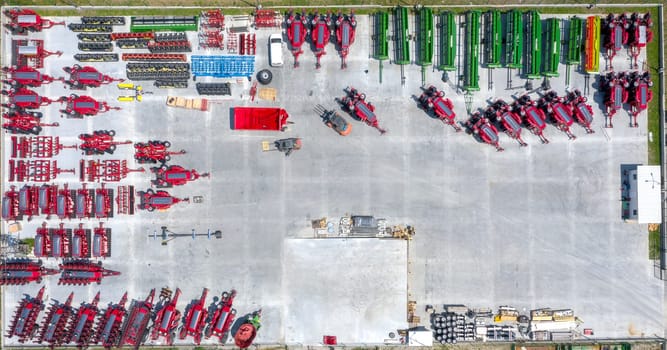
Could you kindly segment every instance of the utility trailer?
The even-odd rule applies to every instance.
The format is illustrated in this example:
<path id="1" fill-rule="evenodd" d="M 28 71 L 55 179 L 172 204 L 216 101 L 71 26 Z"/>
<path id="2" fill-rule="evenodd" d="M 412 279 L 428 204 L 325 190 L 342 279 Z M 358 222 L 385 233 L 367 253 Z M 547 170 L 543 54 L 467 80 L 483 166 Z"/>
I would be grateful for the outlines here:
<path id="1" fill-rule="evenodd" d="M 289 115 L 284 109 L 272 107 L 233 107 L 231 110 L 231 130 L 252 130 L 275 131 L 285 131 L 287 127 Z"/>

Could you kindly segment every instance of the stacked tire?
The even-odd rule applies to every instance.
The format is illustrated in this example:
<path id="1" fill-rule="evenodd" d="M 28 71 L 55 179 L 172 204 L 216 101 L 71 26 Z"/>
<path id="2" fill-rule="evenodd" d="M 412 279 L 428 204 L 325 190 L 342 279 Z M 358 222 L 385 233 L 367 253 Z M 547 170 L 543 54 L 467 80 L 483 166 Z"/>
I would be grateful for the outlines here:
<path id="1" fill-rule="evenodd" d="M 466 316 L 453 313 L 444 312 L 440 314 L 435 314 L 432 318 L 432 327 L 434 330 L 434 339 L 441 344 L 455 344 L 460 341 L 471 341 L 475 340 L 474 333 L 475 328 L 473 323 L 466 323 Z"/>

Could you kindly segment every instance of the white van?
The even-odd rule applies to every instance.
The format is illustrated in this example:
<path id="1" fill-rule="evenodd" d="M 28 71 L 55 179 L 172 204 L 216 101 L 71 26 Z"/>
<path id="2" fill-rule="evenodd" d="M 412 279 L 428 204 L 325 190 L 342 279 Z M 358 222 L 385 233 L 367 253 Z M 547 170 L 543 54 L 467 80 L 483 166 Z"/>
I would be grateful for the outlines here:
<path id="1" fill-rule="evenodd" d="M 271 34 L 269 37 L 269 51 L 270 65 L 274 67 L 278 67 L 283 65 L 282 45 L 283 43 L 281 34 Z"/>

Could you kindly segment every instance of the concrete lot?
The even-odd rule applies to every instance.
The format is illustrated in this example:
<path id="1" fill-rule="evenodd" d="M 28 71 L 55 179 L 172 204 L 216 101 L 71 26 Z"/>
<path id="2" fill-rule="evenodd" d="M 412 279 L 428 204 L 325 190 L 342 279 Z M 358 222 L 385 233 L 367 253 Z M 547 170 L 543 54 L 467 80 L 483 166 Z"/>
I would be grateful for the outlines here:
<path id="1" fill-rule="evenodd" d="M 188 90 L 163 91 L 141 84 L 155 95 L 145 95 L 143 103 L 123 103 L 123 109 L 83 120 L 60 119 L 57 104 L 43 108 L 47 120 L 61 122 L 60 128 L 46 128 L 44 135 L 59 135 L 63 144 L 74 143 L 79 132 L 115 128 L 119 140 L 169 139 L 173 149 L 187 149 L 188 155 L 174 157 L 171 163 L 212 173 L 211 177 L 169 191 L 177 197 L 204 196 L 204 203 L 179 204 L 168 211 L 115 217 L 105 223 L 113 229 L 112 256 L 104 261 L 105 267 L 122 272 L 122 276 L 105 279 L 101 286 L 79 287 L 57 286 L 57 277 L 45 279 L 49 296 L 62 301 L 73 289 L 76 303 L 89 300 L 101 289 L 103 304 L 118 300 L 126 289 L 131 297 L 143 299 L 150 289 L 165 286 L 182 288 L 181 308 L 200 295 L 203 287 L 211 289 L 209 298 L 233 287 L 239 292 L 235 304 L 240 317 L 262 307 L 264 322 L 256 343 L 318 344 L 324 334 L 338 335 L 340 342 L 371 343 L 382 341 L 390 331 L 407 326 L 400 314 L 405 307 L 406 258 L 401 242 L 371 241 L 294 240 L 316 217 L 367 213 L 416 226 L 418 234 L 410 244 L 410 300 L 417 300 L 420 312 L 425 304 L 464 303 L 473 306 L 495 307 L 509 304 L 523 310 L 537 307 L 572 308 L 600 338 L 663 334 L 663 284 L 653 277 L 647 257 L 647 227 L 622 222 L 620 202 L 620 164 L 646 164 L 646 112 L 639 118 L 640 128 L 628 128 L 625 110 L 616 115 L 615 128 L 604 130 L 599 96 L 592 85 L 590 98 L 595 100 L 595 134 L 586 135 L 581 127 L 572 128 L 578 140 L 572 141 L 551 126 L 544 133 L 552 142 L 545 146 L 525 130 L 526 149 L 502 134 L 503 154 L 425 115 L 411 98 L 420 93 L 421 74 L 418 66 L 405 66 L 406 84 L 401 87 L 400 68 L 385 61 L 382 84 L 378 84 L 379 64 L 370 58 L 369 18 L 359 16 L 357 38 L 348 57 L 348 69 L 342 72 L 334 45 L 329 45 L 320 70 L 314 70 L 315 57 L 306 45 L 298 69 L 291 68 L 292 57 L 284 48 L 285 68 L 273 69 L 274 79 L 270 86 L 278 89 L 278 101 L 248 101 L 249 81 L 233 82 L 233 101 L 221 102 L 205 113 L 165 107 L 166 94 L 197 97 L 193 82 Z M 362 90 L 375 105 L 380 124 L 389 131 L 385 136 L 342 113 L 354 125 L 351 135 L 342 138 L 326 127 L 312 109 L 316 103 L 332 109 L 348 84 Z M 283 106 L 294 123 L 286 133 L 230 131 L 229 108 L 240 105 Z M 62 67 L 75 63 L 76 35 L 61 26 L 30 37 L 46 39 L 45 49 L 65 51 L 62 57 L 47 58 L 44 73 L 63 77 Z M 494 90 L 487 90 L 486 69 L 480 69 L 480 92 L 476 93 L 472 109 L 485 107 L 489 98 L 509 99 L 525 90 L 505 91 L 506 70 L 494 71 Z M 163 225 L 176 232 L 223 230 L 223 240 L 179 238 L 164 246 L 149 236 Z M 300 136 L 305 147 L 288 158 L 276 153 L 261 153 L 261 141 Z M 426 83 L 441 86 L 454 103 L 458 121 L 466 120 L 464 97 L 450 85 L 441 83 L 441 73 L 428 69 Z M 11 311 L 23 293 L 35 294 L 39 285 L 4 287 L 4 311 Z M 266 39 L 273 30 L 259 30 L 256 69 L 268 68 Z M 115 105 L 119 90 L 112 85 L 90 90 L 85 93 Z M 74 168 L 83 156 L 69 149 L 55 157 L 62 168 Z M 120 184 L 134 184 L 138 191 L 150 187 L 150 173 L 132 174 Z M 124 78 L 125 63 L 91 64 L 105 74 Z M 35 90 L 53 99 L 71 93 L 57 82 Z M 22 237 L 30 237 L 43 218 L 23 223 Z M 111 159 L 132 159 L 132 147 L 120 146 Z M 80 188 L 77 177 L 64 173 L 55 182 Z M 563 64 L 561 77 L 550 82 L 559 95 L 565 93 Z M 573 70 L 571 86 L 583 89 L 583 76 Z M 11 41 L 3 40 L 3 65 L 8 64 Z M 616 70 L 624 70 L 629 64 L 623 56 L 614 60 Z M 322 316 L 322 322 L 313 322 L 313 311 Z M 11 312 L 3 312 L 3 325 L 9 321 Z M 16 339 L 5 339 L 5 345 L 16 345 Z M 73 220 L 65 225 L 73 228 L 79 221 Z M 334 311 L 350 317 L 331 316 Z M 515 76 L 514 85 L 524 84 Z M 5 146 L 4 160 L 10 156 Z"/>

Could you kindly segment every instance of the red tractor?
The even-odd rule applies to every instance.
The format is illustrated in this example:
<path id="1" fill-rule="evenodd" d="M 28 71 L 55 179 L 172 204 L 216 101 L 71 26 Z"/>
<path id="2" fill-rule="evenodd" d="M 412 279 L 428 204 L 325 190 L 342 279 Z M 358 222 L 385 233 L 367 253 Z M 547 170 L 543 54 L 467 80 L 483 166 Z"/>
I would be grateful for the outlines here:
<path id="1" fill-rule="evenodd" d="M 82 118 L 85 116 L 92 116 L 112 110 L 120 110 L 120 107 L 111 107 L 105 102 L 99 102 L 88 96 L 80 96 L 72 93 L 69 97 L 63 96 L 58 101 L 62 103 L 64 102 L 67 104 L 65 109 L 61 109 L 60 112 L 67 115 L 70 118 Z"/>
<path id="2" fill-rule="evenodd" d="M 4 11 L 5 16 L 9 18 L 10 22 L 5 25 L 13 34 L 18 34 L 27 35 L 27 31 L 38 32 L 50 28 L 56 25 L 65 25 L 65 21 L 55 22 L 43 18 L 34 11 L 30 9 L 20 8 L 13 8 Z"/>
<path id="3" fill-rule="evenodd" d="M 71 305 L 73 300 L 74 293 L 71 292 L 65 303 L 61 303 L 55 302 L 49 307 L 37 340 L 38 343 L 47 342 L 52 348 L 59 347 L 65 343 L 66 327 L 74 310 Z"/>
<path id="4" fill-rule="evenodd" d="M 554 90 L 548 92 L 539 100 L 538 105 L 544 112 L 550 116 L 556 127 L 567 135 L 570 140 L 576 139 L 576 137 L 569 129 L 574 122 L 573 113 L 569 106 L 564 103 L 564 98 L 558 96 Z"/>
<path id="5" fill-rule="evenodd" d="M 34 91 L 24 88 L 19 88 L 17 89 L 13 88 L 8 91 L 2 90 L 2 95 L 8 96 L 9 102 L 1 105 L 12 110 L 35 109 L 45 106 L 57 101 L 39 95 Z"/>
<path id="6" fill-rule="evenodd" d="M 169 141 L 162 141 L 152 140 L 145 143 L 139 142 L 134 144 L 135 150 L 135 159 L 139 164 L 154 163 L 161 163 L 163 164 L 171 160 L 171 155 L 176 155 L 185 154 L 186 150 L 175 151 L 177 152 L 167 151 L 171 144 Z"/>
<path id="7" fill-rule="evenodd" d="M 35 297 L 26 296 L 20 303 L 9 326 L 9 330 L 7 334 L 8 339 L 16 335 L 19 339 L 19 342 L 22 343 L 31 340 L 38 328 L 35 328 L 36 322 L 40 312 L 44 309 L 43 297 L 45 290 L 44 285 L 39 291 Z"/>
<path id="8" fill-rule="evenodd" d="M 307 26 L 308 20 L 304 10 L 302 10 L 301 14 L 295 14 L 291 9 L 286 18 L 287 35 L 291 51 L 294 57 L 294 66 L 295 68 L 299 66 L 298 57 L 303 51 L 301 48 L 305 42 L 308 34 L 308 30 Z"/>
<path id="9" fill-rule="evenodd" d="M 180 321 L 181 313 L 177 308 L 178 299 L 181 293 L 181 290 L 177 288 L 173 297 L 171 295 L 171 290 L 167 289 L 163 289 L 163 305 L 156 314 L 153 328 L 151 334 L 151 339 L 156 340 L 161 336 L 165 337 L 166 344 L 172 345 L 176 336 L 176 330 Z"/>
<path id="10" fill-rule="evenodd" d="M 325 48 L 329 41 L 331 32 L 330 28 L 332 23 L 331 14 L 327 12 L 326 16 L 320 14 L 316 11 L 313 15 L 311 22 L 312 29 L 311 32 L 311 39 L 314 46 L 314 52 L 317 60 L 316 67 L 318 70 L 321 67 L 320 60 L 322 56 L 326 54 Z"/>
<path id="11" fill-rule="evenodd" d="M 100 298 L 100 292 L 98 292 L 91 303 L 82 302 L 75 316 L 71 320 L 70 324 L 67 330 L 67 336 L 68 342 L 75 343 L 81 348 L 86 348 L 92 340 L 94 323 L 96 317 L 99 311 L 97 305 Z"/>
<path id="12" fill-rule="evenodd" d="M 55 275 L 60 271 L 53 269 L 49 269 L 42 266 L 42 260 L 34 261 L 27 259 L 11 259 L 9 260 L 0 261 L 0 285 L 24 285 L 32 282 L 41 283 L 44 276 Z"/>
<path id="13" fill-rule="evenodd" d="M 60 266 L 62 273 L 58 284 L 71 285 L 85 285 L 93 283 L 101 284 L 102 279 L 105 277 L 120 275 L 120 272 L 110 270 L 103 268 L 101 262 L 96 263 L 90 260 L 84 259 L 66 259 Z"/>
<path id="14" fill-rule="evenodd" d="M 217 305 L 210 322 L 207 326 L 204 333 L 207 339 L 212 336 L 216 336 L 222 341 L 224 337 L 228 332 L 236 315 L 236 310 L 232 308 L 234 299 L 236 295 L 236 290 L 231 290 L 231 293 L 223 292 L 221 299 Z"/>
<path id="15" fill-rule="evenodd" d="M 335 25 L 337 43 L 340 49 L 340 53 L 342 61 L 341 69 L 347 68 L 346 58 L 349 52 L 349 48 L 354 43 L 357 23 L 353 12 L 346 16 L 339 12 L 336 18 Z"/>
<path id="16" fill-rule="evenodd" d="M 469 133 L 472 133 L 483 142 L 493 146 L 500 152 L 505 150 L 499 145 L 499 137 L 497 129 L 492 125 L 488 119 L 484 117 L 481 113 L 475 112 L 464 125 L 467 127 Z"/>
<path id="17" fill-rule="evenodd" d="M 453 109 L 453 104 L 450 99 L 444 98 L 444 91 L 439 91 L 435 86 L 431 85 L 422 93 L 418 100 L 421 107 L 431 115 L 436 117 L 446 124 L 452 126 L 459 133 L 462 129 L 457 124 L 455 120 L 456 115 Z"/>
<path id="18" fill-rule="evenodd" d="M 566 100 L 566 104 L 568 104 L 573 111 L 576 121 L 585 129 L 587 133 L 594 133 L 594 130 L 592 130 L 591 125 L 593 121 L 593 111 L 591 106 L 587 102 L 587 98 L 581 94 L 581 93 L 577 88 L 573 91 L 568 93 Z"/>
<path id="19" fill-rule="evenodd" d="M 38 87 L 44 84 L 49 84 L 57 80 L 63 80 L 63 78 L 55 78 L 41 73 L 35 68 L 27 66 L 23 66 L 19 67 L 5 67 L 1 70 L 8 79 L 2 82 L 15 88 L 24 86 L 33 87 Z"/>
<path id="20" fill-rule="evenodd" d="M 180 199 L 172 196 L 166 191 L 160 190 L 156 192 L 151 189 L 147 189 L 146 191 L 140 191 L 136 193 L 140 198 L 140 203 L 137 207 L 142 210 L 146 210 L 150 212 L 156 210 L 162 211 L 169 209 L 173 205 L 178 203 L 182 201 L 185 202 L 189 202 L 189 198 Z"/>
<path id="21" fill-rule="evenodd" d="M 653 97 L 653 93 L 650 88 L 652 87 L 653 83 L 648 72 L 641 73 L 633 72 L 628 79 L 632 82 L 630 88 L 629 95 L 631 96 L 630 103 L 633 120 L 632 126 L 638 127 L 637 118 L 638 114 L 647 109 L 649 103 Z"/>
<path id="22" fill-rule="evenodd" d="M 176 186 L 184 185 L 190 181 L 194 181 L 201 177 L 209 177 L 210 173 L 204 173 L 200 175 L 195 169 L 187 170 L 181 166 L 177 165 L 173 165 L 169 166 L 163 165 L 164 166 L 151 168 L 151 171 L 156 175 L 156 179 L 151 182 L 151 184 L 159 188 L 169 188 Z"/>
<path id="23" fill-rule="evenodd" d="M 116 345 L 117 342 L 120 338 L 120 332 L 123 320 L 127 313 L 125 306 L 127 299 L 127 292 L 125 292 L 118 304 L 109 303 L 108 307 L 99 319 L 93 339 L 93 343 L 98 343 L 109 349 Z"/>
<path id="24" fill-rule="evenodd" d="M 146 299 L 142 301 L 141 300 L 135 301 L 131 304 L 129 315 L 125 323 L 121 332 L 122 336 L 117 346 L 122 347 L 125 345 L 131 345 L 135 350 L 139 348 L 145 336 L 147 325 L 150 320 L 153 307 L 153 301 L 155 293 L 155 289 L 152 289 Z"/>
<path id="25" fill-rule="evenodd" d="M 114 78 L 107 75 L 101 74 L 98 70 L 91 66 L 81 66 L 76 64 L 71 67 L 64 67 L 63 70 L 70 75 L 69 79 L 63 81 L 73 89 L 84 89 L 87 87 L 99 87 L 102 85 L 109 84 L 115 82 L 122 82 L 126 79 Z"/>
<path id="26" fill-rule="evenodd" d="M 343 109 L 349 113 L 354 117 L 370 126 L 376 128 L 382 135 L 387 131 L 381 128 L 380 127 L 374 111 L 376 107 L 366 100 L 366 94 L 358 92 L 359 91 L 352 87 L 345 88 L 346 96 L 336 101 L 341 104 Z"/>
<path id="27" fill-rule="evenodd" d="M 522 124 L 522 120 L 520 116 L 512 112 L 510 107 L 503 99 L 498 99 L 490 106 L 485 110 L 485 117 L 492 121 L 494 121 L 498 124 L 501 125 L 506 134 L 512 138 L 517 140 L 522 147 L 528 145 L 521 139 Z"/>
<path id="28" fill-rule="evenodd" d="M 82 142 L 79 146 L 80 149 L 84 151 L 85 155 L 102 155 L 106 153 L 111 154 L 115 151 L 117 145 L 131 144 L 133 141 L 114 141 L 115 131 L 113 130 L 97 130 L 90 134 L 80 134 L 79 138 Z"/>
<path id="29" fill-rule="evenodd" d="M 3 118 L 9 120 L 5 123 L 3 123 L 3 128 L 9 131 L 13 134 L 26 134 L 39 135 L 44 127 L 56 127 L 60 124 L 56 122 L 52 123 L 45 123 L 41 122 L 42 113 L 29 111 L 15 111 L 3 114 Z"/>
<path id="30" fill-rule="evenodd" d="M 184 323 L 179 333 L 179 338 L 182 340 L 189 336 L 193 336 L 195 344 L 200 345 L 202 338 L 202 334 L 207 321 L 208 311 L 205 304 L 208 291 L 205 287 L 200 298 L 200 299 L 189 308 L 186 312 Z"/>

